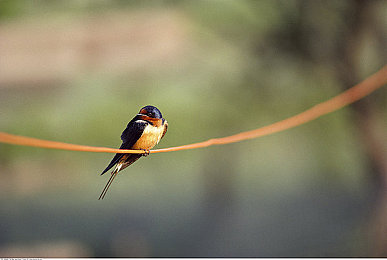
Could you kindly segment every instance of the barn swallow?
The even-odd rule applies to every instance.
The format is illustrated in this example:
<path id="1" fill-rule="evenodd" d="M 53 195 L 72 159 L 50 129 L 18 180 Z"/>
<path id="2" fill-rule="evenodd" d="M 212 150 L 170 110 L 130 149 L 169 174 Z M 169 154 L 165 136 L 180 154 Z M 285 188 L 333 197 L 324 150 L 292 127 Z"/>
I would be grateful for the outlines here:
<path id="1" fill-rule="evenodd" d="M 102 175 L 108 171 L 114 166 L 115 166 L 108 181 L 99 198 L 100 199 L 104 198 L 111 184 L 118 173 L 120 171 L 131 165 L 133 163 L 140 158 L 149 154 L 149 150 L 159 143 L 160 139 L 167 133 L 168 123 L 162 116 L 161 112 L 156 107 L 148 105 L 142 108 L 139 112 L 128 124 L 121 136 L 122 144 L 119 149 L 124 149 L 143 150 L 147 153 L 141 154 L 129 154 L 117 153 L 107 167 L 101 174 Z"/>

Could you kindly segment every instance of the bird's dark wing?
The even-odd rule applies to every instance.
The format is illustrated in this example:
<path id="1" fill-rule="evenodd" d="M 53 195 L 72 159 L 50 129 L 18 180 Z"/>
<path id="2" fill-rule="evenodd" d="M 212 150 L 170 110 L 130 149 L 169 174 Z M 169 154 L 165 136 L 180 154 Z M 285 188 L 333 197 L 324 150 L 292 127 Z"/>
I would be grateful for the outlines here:
<path id="1" fill-rule="evenodd" d="M 146 123 L 144 122 L 139 122 L 134 121 L 135 117 L 132 121 L 130 121 L 127 127 L 123 132 L 121 136 L 121 138 L 123 142 L 119 149 L 131 149 L 132 147 L 141 136 L 146 125 Z M 102 175 L 105 173 L 115 165 L 125 154 L 121 153 L 117 153 L 106 168 L 101 174 Z"/>

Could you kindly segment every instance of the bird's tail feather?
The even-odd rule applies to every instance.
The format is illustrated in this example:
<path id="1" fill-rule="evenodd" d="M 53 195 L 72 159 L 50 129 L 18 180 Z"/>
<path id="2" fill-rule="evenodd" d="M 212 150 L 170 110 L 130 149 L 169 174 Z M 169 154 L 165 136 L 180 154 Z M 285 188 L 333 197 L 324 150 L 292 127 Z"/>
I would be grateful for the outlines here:
<path id="1" fill-rule="evenodd" d="M 98 200 L 100 200 L 104 199 L 105 196 L 114 179 L 117 175 L 119 170 L 116 168 L 118 167 L 116 167 L 111 174 L 111 175 L 108 181 L 100 195 Z"/>
<path id="2" fill-rule="evenodd" d="M 114 179 L 118 173 L 120 171 L 124 169 L 133 163 L 137 160 L 142 157 L 142 155 L 132 154 L 128 155 L 126 155 L 120 159 L 120 160 L 116 165 L 113 171 L 112 172 L 110 177 L 101 194 L 99 198 L 99 200 L 102 200 L 105 196 Z M 110 169 L 107 168 L 104 172 Z"/>

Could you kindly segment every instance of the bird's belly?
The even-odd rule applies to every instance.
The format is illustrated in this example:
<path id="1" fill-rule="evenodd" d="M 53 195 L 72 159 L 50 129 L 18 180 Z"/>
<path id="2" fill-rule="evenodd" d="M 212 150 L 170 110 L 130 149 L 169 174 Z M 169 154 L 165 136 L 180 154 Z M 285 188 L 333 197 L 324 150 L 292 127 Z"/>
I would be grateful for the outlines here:
<path id="1" fill-rule="evenodd" d="M 164 126 L 156 127 L 149 125 L 147 125 L 144 130 L 142 135 L 141 136 L 133 146 L 132 148 L 135 149 L 144 149 L 148 150 L 152 148 L 159 143 L 160 140 L 162 136 L 164 130 Z"/>

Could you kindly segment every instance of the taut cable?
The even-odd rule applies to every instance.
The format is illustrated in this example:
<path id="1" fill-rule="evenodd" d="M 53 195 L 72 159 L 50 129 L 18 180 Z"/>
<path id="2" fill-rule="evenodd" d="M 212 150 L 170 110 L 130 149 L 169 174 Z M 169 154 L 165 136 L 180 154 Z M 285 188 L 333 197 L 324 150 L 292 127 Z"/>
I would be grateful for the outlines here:
<path id="1" fill-rule="evenodd" d="M 379 88 L 383 87 L 387 82 L 387 64 L 374 74 L 358 84 L 338 95 L 328 100 L 318 104 L 303 112 L 289 118 L 280 121 L 254 130 L 242 132 L 231 136 L 220 138 L 210 139 L 206 141 L 181 146 L 152 150 L 149 153 L 156 153 L 176 151 L 193 149 L 206 147 L 214 145 L 219 145 L 237 142 L 260 137 L 286 130 L 306 123 L 339 109 L 363 98 Z M 45 148 L 76 151 L 91 152 L 122 153 L 129 153 L 144 154 L 143 150 L 131 150 L 117 149 L 102 147 L 97 147 L 73 144 L 45 140 L 21 136 L 0 132 L 0 142 L 17 145 Z"/>

